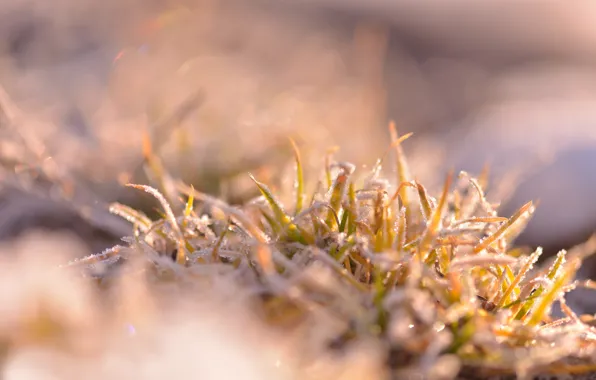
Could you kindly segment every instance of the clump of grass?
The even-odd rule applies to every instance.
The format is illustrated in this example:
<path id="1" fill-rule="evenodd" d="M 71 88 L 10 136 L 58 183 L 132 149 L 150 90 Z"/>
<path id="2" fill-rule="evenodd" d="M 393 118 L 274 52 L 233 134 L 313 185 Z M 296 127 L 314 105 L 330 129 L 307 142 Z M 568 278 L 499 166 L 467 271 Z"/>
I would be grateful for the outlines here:
<path id="1" fill-rule="evenodd" d="M 254 297 L 253 305 L 268 324 L 283 329 L 300 328 L 323 316 L 335 320 L 339 328 L 311 347 L 314 352 L 345 353 L 360 342 L 373 340 L 383 347 L 385 368 L 393 379 L 415 374 L 438 379 L 484 377 L 496 375 L 530 378 L 535 374 L 584 373 L 596 370 L 594 359 L 596 332 L 589 317 L 576 315 L 564 302 L 565 294 L 579 286 L 593 287 L 592 282 L 574 280 L 583 254 L 569 255 L 563 250 L 551 266 L 540 268 L 536 264 L 542 252 L 541 248 L 527 255 L 512 245 L 536 209 L 530 201 L 509 217 L 500 216 L 485 195 L 487 176 L 476 179 L 464 172 L 448 174 L 437 198 L 411 177 L 401 145 L 409 135 L 400 137 L 392 124 L 390 129 L 397 175 L 393 182 L 380 176 L 387 156 L 377 162 L 370 173 L 359 173 L 353 165 L 327 159 L 317 191 L 306 194 L 307 182 L 298 146 L 292 142 L 296 167 L 294 204 L 282 205 L 274 189 L 250 175 L 262 196 L 240 207 L 233 206 L 162 174 L 158 158 L 146 153 L 150 168 L 159 167 L 157 187 L 130 185 L 154 196 L 160 203 L 163 217 L 156 220 L 118 203 L 111 210 L 134 224 L 134 235 L 126 240 L 132 250 L 119 247 L 69 264 L 100 262 L 117 257 L 124 262 L 134 254 L 146 263 L 143 271 L 154 281 L 172 281 L 184 284 L 199 278 L 216 278 L 224 273 Z M 96 274 L 100 282 L 110 282 L 112 270 Z M 554 319 L 552 309 L 558 303 L 566 317 Z"/>

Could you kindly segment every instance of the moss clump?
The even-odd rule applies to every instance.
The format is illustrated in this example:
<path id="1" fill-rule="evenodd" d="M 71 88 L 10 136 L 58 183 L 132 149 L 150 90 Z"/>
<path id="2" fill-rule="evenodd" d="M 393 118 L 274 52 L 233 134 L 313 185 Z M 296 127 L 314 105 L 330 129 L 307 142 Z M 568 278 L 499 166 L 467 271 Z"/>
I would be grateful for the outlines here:
<path id="1" fill-rule="evenodd" d="M 130 185 L 154 196 L 160 201 L 163 218 L 155 220 L 122 204 L 112 204 L 112 210 L 134 224 L 134 235 L 126 239 L 129 247 L 120 247 L 68 264 L 96 268 L 91 263 L 143 258 L 143 270 L 151 280 L 185 283 L 206 278 L 208 283 L 223 276 L 235 282 L 253 296 L 253 306 L 268 324 L 285 330 L 307 325 L 323 315 L 336 320 L 338 328 L 323 339 L 313 340 L 313 351 L 343 354 L 362 341 L 374 341 L 383 347 L 387 372 L 395 379 L 413 375 L 440 379 L 496 376 L 530 378 L 536 374 L 587 373 L 596 369 L 593 359 L 596 335 L 588 317 L 576 315 L 565 303 L 565 294 L 579 286 L 593 287 L 591 281 L 576 281 L 574 276 L 587 252 L 580 247 L 570 254 L 563 250 L 549 264 L 537 265 L 542 249 L 529 253 L 512 245 L 536 209 L 531 201 L 510 217 L 497 216 L 496 207 L 485 198 L 486 174 L 477 179 L 463 172 L 456 177 L 450 172 L 438 197 L 432 197 L 424 186 L 411 178 L 400 144 L 404 141 L 391 126 L 392 145 L 398 174 L 394 184 L 380 176 L 384 158 L 362 176 L 351 164 L 326 160 L 323 178 L 314 192 L 308 195 L 299 150 L 293 143 L 296 161 L 295 194 L 292 206 L 282 205 L 273 189 L 251 176 L 262 197 L 237 208 L 166 176 L 156 157 L 146 154 L 147 166 L 153 168 L 155 187 Z M 92 274 L 107 284 L 113 276 L 129 275 L 124 271 L 108 270 Z M 554 304 L 558 302 L 565 316 L 556 320 L 551 313 Z"/>

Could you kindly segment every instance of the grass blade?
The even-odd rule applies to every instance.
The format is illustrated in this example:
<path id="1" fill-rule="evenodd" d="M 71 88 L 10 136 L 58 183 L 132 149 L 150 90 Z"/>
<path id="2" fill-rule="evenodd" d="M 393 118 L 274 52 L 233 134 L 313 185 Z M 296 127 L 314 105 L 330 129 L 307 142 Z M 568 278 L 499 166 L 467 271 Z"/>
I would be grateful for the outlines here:
<path id="1" fill-rule="evenodd" d="M 428 194 L 426 190 L 421 184 L 416 181 L 415 180 L 415 184 L 420 198 L 422 214 L 427 221 L 431 218 L 432 214 L 432 207 L 428 198 Z"/>
<path id="2" fill-rule="evenodd" d="M 185 265 L 186 263 L 186 242 L 183 234 L 177 221 L 173 211 L 165 197 L 157 190 L 149 186 L 132 184 L 128 184 L 125 186 L 141 190 L 150 194 L 156 198 L 160 203 L 165 213 L 167 220 L 169 220 L 177 238 L 177 244 L 178 252 L 176 256 L 176 261 L 178 264 Z"/>
<path id="3" fill-rule="evenodd" d="M 356 231 L 356 220 L 357 210 L 356 195 L 353 183 L 351 181 L 348 187 L 348 201 L 349 209 L 345 210 L 348 214 L 348 224 L 347 235 L 349 236 L 353 235 Z"/>
<path id="4" fill-rule="evenodd" d="M 502 307 L 508 299 L 515 289 L 523 279 L 527 272 L 531 270 L 533 265 L 534 265 L 542 253 L 542 248 L 539 247 L 526 261 L 519 271 L 517 275 L 513 280 L 507 289 L 499 299 L 495 302 L 497 307 Z"/>
<path id="5" fill-rule="evenodd" d="M 334 181 L 329 191 L 327 196 L 330 207 L 326 220 L 326 224 L 332 229 L 339 228 L 336 220 L 341 208 L 341 204 L 349 184 L 349 176 L 353 173 L 354 167 L 343 165 L 340 169 L 340 171 Z"/>
<path id="6" fill-rule="evenodd" d="M 129 222 L 138 225 L 141 229 L 142 232 L 145 232 L 151 228 L 152 222 L 143 212 L 134 209 L 128 206 L 116 202 L 109 205 L 109 212 L 113 214 L 117 215 L 123 218 Z"/>
<path id="7" fill-rule="evenodd" d="M 554 280 L 558 275 L 566 261 L 566 255 L 567 253 L 564 249 L 557 254 L 555 261 L 549 270 L 547 277 L 550 280 Z M 529 300 L 519 307 L 519 312 L 518 310 L 515 316 L 515 319 L 518 320 L 522 319 L 533 306 L 536 298 L 541 296 L 545 290 L 543 286 L 541 286 L 536 289 L 531 300 Z"/>
<path id="8" fill-rule="evenodd" d="M 424 262 L 430 252 L 435 235 L 436 236 L 439 229 L 447 199 L 449 188 L 450 188 L 453 176 L 453 171 L 450 171 L 445 181 L 441 197 L 436 208 L 427 224 L 427 227 L 422 237 L 418 249 L 419 258 Z"/>
<path id="9" fill-rule="evenodd" d="M 249 176 L 251 179 L 257 186 L 259 190 L 266 200 L 273 212 L 276 220 L 281 226 L 289 224 L 291 220 L 281 205 L 267 186 L 255 179 L 253 175 L 249 173 Z"/>
<path id="10" fill-rule="evenodd" d="M 252 174 L 249 174 L 250 177 L 257 186 L 269 205 L 273 212 L 275 221 L 283 228 L 283 231 L 287 233 L 287 237 L 294 241 L 298 241 L 307 245 L 307 241 L 302 235 L 297 226 L 293 223 L 291 218 L 287 215 L 281 204 L 277 200 L 268 187 L 264 184 L 256 180 Z"/>
<path id="11" fill-rule="evenodd" d="M 294 153 L 296 165 L 296 173 L 295 188 L 296 194 L 295 215 L 299 213 L 303 209 L 304 197 L 304 176 L 302 164 L 301 157 L 299 150 L 294 140 L 290 138 L 290 142 Z"/>
<path id="12" fill-rule="evenodd" d="M 533 213 L 534 209 L 533 203 L 534 202 L 530 201 L 523 206 L 510 218 L 498 228 L 496 232 L 491 235 L 483 240 L 477 245 L 474 247 L 473 252 L 477 254 L 478 253 L 486 249 L 495 242 L 499 239 L 503 237 L 512 226 L 527 213 Z"/>
<path id="13" fill-rule="evenodd" d="M 143 153 L 145 173 L 149 179 L 154 181 L 156 186 L 162 191 L 165 198 L 172 209 L 176 210 L 176 212 L 182 211 L 180 202 L 178 200 L 177 194 L 173 180 L 167 173 L 160 159 L 153 151 L 151 139 L 148 132 L 146 130 L 143 134 Z"/>
<path id="14" fill-rule="evenodd" d="M 536 326 L 542 321 L 552 305 L 552 304 L 557 298 L 559 293 L 564 286 L 571 281 L 577 270 L 581 261 L 577 259 L 576 260 L 570 261 L 568 265 L 564 268 L 561 274 L 557 276 L 553 284 L 543 296 L 535 307 L 531 310 L 526 319 L 525 324 L 529 326 Z"/>
<path id="15" fill-rule="evenodd" d="M 397 182 L 398 184 L 405 183 L 410 181 L 410 173 L 408 164 L 400 142 L 400 138 L 394 121 L 391 121 L 389 125 L 389 129 L 392 145 L 394 147 L 396 155 L 396 164 L 398 175 Z M 402 201 L 406 208 L 406 218 L 409 224 L 412 220 L 412 210 L 409 201 L 409 195 L 407 189 L 403 188 L 399 194 Z"/>
<path id="16" fill-rule="evenodd" d="M 193 211 L 194 207 L 194 192 L 191 192 L 191 194 L 189 194 L 186 204 L 184 215 L 186 218 L 190 217 Z M 191 187 L 192 189 L 192 184 Z"/>

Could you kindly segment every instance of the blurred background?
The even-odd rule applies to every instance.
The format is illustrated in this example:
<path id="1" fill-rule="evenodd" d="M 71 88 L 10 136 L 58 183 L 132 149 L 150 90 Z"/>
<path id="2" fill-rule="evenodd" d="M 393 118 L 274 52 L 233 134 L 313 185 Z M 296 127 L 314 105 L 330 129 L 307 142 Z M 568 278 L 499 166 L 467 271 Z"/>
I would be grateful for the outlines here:
<path id="1" fill-rule="evenodd" d="M 548 253 L 586 240 L 596 227 L 596 203 L 591 200 L 596 190 L 596 30 L 593 26 L 596 5 L 589 2 L 476 1 L 344 0 L 131 0 L 95 2 L 88 0 L 4 0 L 0 8 L 0 96 L 3 112 L 1 156 L 5 165 L 0 238 L 9 238 L 32 226 L 71 229 L 90 242 L 93 251 L 110 245 L 126 227 L 107 216 L 102 205 L 112 200 L 134 203 L 137 193 L 122 188 L 121 181 L 143 181 L 137 169 L 141 159 L 143 133 L 149 135 L 171 173 L 194 183 L 197 188 L 236 200 L 251 196 L 241 182 L 249 170 L 267 179 L 267 166 L 284 166 L 290 156 L 286 136 L 297 138 L 311 166 L 317 165 L 328 147 L 339 146 L 338 158 L 369 166 L 388 148 L 387 122 L 394 119 L 401 133 L 416 133 L 404 146 L 417 179 L 431 187 L 439 185 L 449 167 L 477 174 L 488 163 L 498 195 L 507 195 L 500 212 L 507 217 L 528 200 L 540 200 L 539 209 L 520 243 L 544 246 Z M 40 166 L 64 182 L 61 191 L 79 203 L 65 202 L 40 181 L 13 176 L 12 164 L 27 172 Z"/>

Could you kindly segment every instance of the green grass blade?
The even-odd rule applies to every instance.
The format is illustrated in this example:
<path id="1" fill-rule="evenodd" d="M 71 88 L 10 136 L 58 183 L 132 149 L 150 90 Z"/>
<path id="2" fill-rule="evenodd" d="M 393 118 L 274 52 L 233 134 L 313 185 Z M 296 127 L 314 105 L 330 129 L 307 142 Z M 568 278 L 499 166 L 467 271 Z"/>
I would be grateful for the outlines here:
<path id="1" fill-rule="evenodd" d="M 184 216 L 187 218 L 190 217 L 194 209 L 194 192 L 191 192 L 187 200 L 184 212 Z M 191 187 L 192 189 L 192 184 Z"/>
<path id="2" fill-rule="evenodd" d="M 252 174 L 249 174 L 250 177 L 257 186 L 272 210 L 274 215 L 274 221 L 268 220 L 275 230 L 275 221 L 281 228 L 280 233 L 284 233 L 286 237 L 293 241 L 297 241 L 304 244 L 308 244 L 308 239 L 303 236 L 300 230 L 292 220 L 286 213 L 282 206 L 275 197 L 268 187 L 264 184 L 256 180 Z"/>
<path id="3" fill-rule="evenodd" d="M 497 307 L 502 307 L 509 298 L 509 296 L 513 293 L 515 289 L 523 279 L 527 273 L 527 272 L 531 270 L 533 265 L 534 265 L 542 253 L 542 248 L 538 248 L 526 261 L 519 271 L 517 275 L 513 280 L 507 289 L 497 301 L 495 302 Z"/>
<path id="4" fill-rule="evenodd" d="M 525 316 L 535 303 L 535 299 L 541 296 L 545 290 L 543 286 L 539 286 L 535 291 L 531 300 L 527 300 L 523 305 L 521 305 L 520 309 L 516 314 L 514 319 L 519 320 Z M 555 261 L 549 270 L 547 277 L 548 279 L 552 280 L 559 275 L 559 273 L 566 261 L 566 255 L 567 253 L 564 249 L 557 254 Z"/>
<path id="5" fill-rule="evenodd" d="M 332 230 L 340 227 L 337 223 L 337 216 L 341 208 L 341 204 L 349 184 L 349 178 L 354 168 L 343 168 L 343 166 L 334 181 L 327 196 L 330 207 L 330 209 L 327 214 L 326 223 Z"/>
<path id="6" fill-rule="evenodd" d="M 356 195 L 354 186 L 351 181 L 348 187 L 348 201 L 349 209 L 347 210 L 348 216 L 348 226 L 347 235 L 349 236 L 353 235 L 356 231 L 356 224 L 357 208 Z"/>
<path id="7" fill-rule="evenodd" d="M 269 205 L 273 212 L 276 220 L 281 226 L 285 226 L 291 222 L 290 217 L 286 213 L 282 206 L 277 200 L 273 194 L 268 187 L 264 184 L 255 179 L 253 175 L 249 173 L 249 176 L 251 179 L 257 186 L 259 190 Z"/>
<path id="8" fill-rule="evenodd" d="M 296 164 L 296 174 L 295 187 L 296 195 L 295 214 L 297 214 L 303 209 L 304 203 L 304 176 L 302 162 L 300 152 L 294 140 L 290 138 L 290 142 L 293 150 Z"/>
<path id="9" fill-rule="evenodd" d="M 553 285 L 546 292 L 538 302 L 538 304 L 531 310 L 526 320 L 525 324 L 529 326 L 536 326 L 542 321 L 552 305 L 552 304 L 557 298 L 562 288 L 571 281 L 579 266 L 580 260 L 573 260 L 563 269 L 561 274 L 555 278 Z"/>

